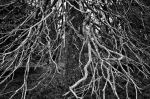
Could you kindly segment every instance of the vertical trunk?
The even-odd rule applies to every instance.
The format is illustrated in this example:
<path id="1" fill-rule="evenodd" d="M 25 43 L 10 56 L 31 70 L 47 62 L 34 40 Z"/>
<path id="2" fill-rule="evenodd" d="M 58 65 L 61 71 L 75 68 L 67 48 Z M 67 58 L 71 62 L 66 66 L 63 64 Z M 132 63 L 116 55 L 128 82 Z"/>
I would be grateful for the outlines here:
<path id="1" fill-rule="evenodd" d="M 81 78 L 81 74 L 82 75 L 80 70 L 79 69 L 79 54 L 80 50 L 77 49 L 74 44 L 81 46 L 82 44 L 82 43 L 78 37 L 77 36 L 74 30 L 69 26 L 69 30 L 68 28 L 67 33 L 66 40 L 67 38 L 66 45 L 66 61 L 67 59 L 66 66 L 66 71 L 65 76 L 67 81 L 67 85 L 70 86 L 74 83 L 80 78 Z M 69 21 L 70 19 L 73 26 L 76 30 L 81 31 L 79 30 L 84 18 L 82 13 L 77 10 L 76 9 L 72 7 L 68 4 L 67 7 L 69 14 Z M 79 5 L 74 1 L 69 0 L 70 3 L 74 6 L 79 9 Z M 73 41 L 73 38 L 76 38 L 76 41 Z"/>

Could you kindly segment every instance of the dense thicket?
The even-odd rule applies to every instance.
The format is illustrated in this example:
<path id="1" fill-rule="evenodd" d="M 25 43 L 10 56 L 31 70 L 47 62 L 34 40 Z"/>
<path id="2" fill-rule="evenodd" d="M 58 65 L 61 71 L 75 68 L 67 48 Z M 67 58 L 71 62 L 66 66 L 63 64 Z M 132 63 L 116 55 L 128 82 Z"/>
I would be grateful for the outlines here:
<path id="1" fill-rule="evenodd" d="M 28 98 L 28 94 L 29 90 L 33 90 L 38 86 L 48 86 L 51 82 L 51 80 L 56 79 L 60 75 L 65 77 L 67 91 L 60 96 L 69 98 L 85 99 L 89 95 L 95 99 L 105 98 L 109 99 L 108 95 L 111 89 L 114 94 L 110 94 L 118 99 L 124 99 L 119 90 L 124 90 L 124 94 L 127 99 L 138 99 L 139 93 L 142 93 L 145 87 L 144 83 L 140 79 L 141 76 L 148 81 L 150 70 L 150 65 L 149 61 L 150 57 L 149 47 L 150 43 L 149 41 L 150 37 L 150 28 L 149 19 L 150 9 L 148 0 L 75 0 L 14 0 L 10 1 L 2 0 L 0 2 L 0 54 L 0 85 L 9 85 L 9 80 L 13 82 L 19 69 L 23 68 L 21 84 L 19 87 L 14 88 L 12 93 L 5 88 L 1 90 L 0 96 L 3 97 L 9 93 L 10 95 L 9 99 L 15 97 L 18 93 L 22 93 L 21 95 L 22 99 Z M 38 75 L 41 75 L 34 81 L 38 83 L 31 89 L 28 86 L 30 77 L 32 78 L 30 73 L 38 68 L 42 68 Z M 135 92 L 132 95 L 130 92 L 131 90 Z M 48 83 L 44 84 L 46 80 Z"/>

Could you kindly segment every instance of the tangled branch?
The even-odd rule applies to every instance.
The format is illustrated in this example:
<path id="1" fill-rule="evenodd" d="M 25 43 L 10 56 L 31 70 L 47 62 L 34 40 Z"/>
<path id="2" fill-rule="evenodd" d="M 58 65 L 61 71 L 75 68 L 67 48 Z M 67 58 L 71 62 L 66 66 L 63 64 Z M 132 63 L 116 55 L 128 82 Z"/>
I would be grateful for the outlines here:
<path id="1" fill-rule="evenodd" d="M 80 49 L 79 58 L 79 62 L 82 66 L 81 56 L 83 51 L 83 47 L 87 46 L 88 53 L 87 56 L 88 60 L 81 71 L 84 71 L 84 76 L 71 86 L 69 88 L 70 90 L 64 94 L 64 96 L 71 92 L 77 99 L 83 99 L 87 91 L 91 89 L 91 95 L 95 94 L 98 99 L 102 90 L 103 95 L 103 99 L 105 99 L 107 86 L 110 85 L 113 92 L 117 99 L 121 99 L 120 98 L 117 91 L 117 86 L 125 87 L 116 82 L 118 78 L 126 82 L 125 86 L 126 90 L 126 98 L 129 99 L 128 88 L 129 84 L 133 84 L 135 89 L 136 99 L 137 99 L 138 93 L 142 88 L 138 87 L 139 80 L 135 78 L 132 74 L 137 71 L 142 74 L 147 79 L 149 75 L 149 63 L 145 59 L 145 55 L 148 59 L 150 54 L 148 51 L 149 47 L 149 43 L 145 43 L 148 38 L 148 34 L 142 32 L 148 28 L 144 21 L 143 15 L 148 8 L 145 4 L 140 2 L 141 1 L 133 0 L 126 1 L 120 0 L 72 0 L 44 0 L 40 1 L 32 0 L 35 2 L 27 1 L 28 6 L 35 8 L 27 14 L 24 20 L 18 25 L 10 31 L 0 33 L 0 46 L 2 46 L 0 49 L 0 70 L 4 71 L 0 74 L 0 84 L 4 83 L 7 79 L 12 77 L 15 71 L 22 66 L 26 67 L 24 75 L 24 82 L 21 87 L 14 91 L 12 91 L 13 94 L 9 99 L 13 98 L 15 94 L 22 90 L 22 99 L 26 99 L 26 91 L 32 90 L 40 84 L 49 75 L 48 72 L 53 68 L 50 64 L 54 64 L 55 71 L 54 76 L 56 72 L 60 73 L 61 66 L 59 64 L 62 60 L 61 56 L 68 45 L 67 39 L 67 35 L 74 35 L 81 40 L 83 45 Z M 45 76 L 41 76 L 42 80 L 34 87 L 30 89 L 27 88 L 27 82 L 29 74 L 30 67 L 30 63 L 35 61 L 36 66 L 33 68 L 41 67 L 46 63 L 48 64 L 48 68 L 46 70 Z M 130 17 L 131 13 L 140 7 L 142 9 L 141 13 L 136 11 L 135 14 L 139 16 L 138 18 L 132 14 L 138 22 L 142 24 L 140 32 L 136 32 L 138 27 L 134 27 L 135 22 Z M 89 84 L 84 85 L 78 89 L 77 86 L 87 81 L 90 78 Z M 11 92 L 3 93 L 4 90 L 0 92 L 0 96 Z M 2 5 L 6 8 L 12 4 Z M 76 22 L 79 18 L 83 22 Z M 4 76 L 7 71 L 10 73 L 6 76 Z M 92 77 L 89 78 L 89 73 L 92 73 Z M 8 14 L 2 18 L 4 19 L 7 18 Z M 144 40 L 140 36 L 143 33 Z M 99 87 L 100 83 L 103 83 L 103 86 Z"/>

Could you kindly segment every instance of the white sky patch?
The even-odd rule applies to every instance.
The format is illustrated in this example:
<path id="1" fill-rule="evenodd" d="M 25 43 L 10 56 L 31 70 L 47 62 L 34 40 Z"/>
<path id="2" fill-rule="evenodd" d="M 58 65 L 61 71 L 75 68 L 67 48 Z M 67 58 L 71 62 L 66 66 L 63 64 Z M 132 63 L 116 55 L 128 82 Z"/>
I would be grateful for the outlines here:
<path id="1" fill-rule="evenodd" d="M 109 19 L 110 23 L 114 22 L 113 21 L 113 20 L 110 16 Z"/>

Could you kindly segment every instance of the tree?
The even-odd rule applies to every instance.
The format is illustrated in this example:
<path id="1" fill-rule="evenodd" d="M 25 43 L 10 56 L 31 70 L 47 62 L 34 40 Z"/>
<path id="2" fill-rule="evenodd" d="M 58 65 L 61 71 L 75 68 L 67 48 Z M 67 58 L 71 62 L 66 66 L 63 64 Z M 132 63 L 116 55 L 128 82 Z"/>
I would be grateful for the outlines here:
<path id="1" fill-rule="evenodd" d="M 15 18 L 14 24 L 17 24 L 9 31 L 1 32 L 0 44 L 1 48 L 0 47 L 1 53 L 0 52 L 1 62 L 0 60 L 2 73 L 0 77 L 4 79 L 0 83 L 0 84 L 4 83 L 8 78 L 12 76 L 17 69 L 21 66 L 25 67 L 24 77 L 24 82 L 21 87 L 17 89 L 15 93 L 9 98 L 11 98 L 18 92 L 22 89 L 22 98 L 25 99 L 27 91 L 28 91 L 27 84 L 30 68 L 31 68 L 30 63 L 34 61 L 35 65 L 34 68 L 41 66 L 46 63 L 49 67 L 45 69 L 48 71 L 53 68 L 57 73 L 61 74 L 62 66 L 60 66 L 60 62 L 67 62 L 68 66 L 65 67 L 67 77 L 75 69 L 80 68 L 79 71 L 82 77 L 79 77 L 73 84 L 68 87 L 69 91 L 62 96 L 67 96 L 70 92 L 76 99 L 83 99 L 86 95 L 86 94 L 90 89 L 90 94 L 95 96 L 97 98 L 103 97 L 105 99 L 106 97 L 106 91 L 109 85 L 113 93 L 117 99 L 121 99 L 120 95 L 119 95 L 117 90 L 119 86 L 126 89 L 126 99 L 132 98 L 129 95 L 129 87 L 131 83 L 134 86 L 136 99 L 138 98 L 138 92 L 141 92 L 142 88 L 138 85 L 139 79 L 134 76 L 135 74 L 143 77 L 148 78 L 150 73 L 149 64 L 149 37 L 149 25 L 146 21 L 148 20 L 148 12 L 149 10 L 148 3 L 143 1 L 131 0 L 126 1 L 124 0 L 59 0 L 42 0 L 38 1 L 34 0 L 25 2 L 26 1 L 22 0 L 21 3 L 24 4 L 26 10 L 24 10 L 25 14 L 20 20 L 22 20 L 19 24 L 17 18 L 16 20 L 17 14 Z M 10 15 L 9 13 L 17 8 L 20 8 L 22 6 L 14 6 L 16 1 L 11 2 L 11 3 L 4 5 L 2 11 L 9 9 L 12 5 L 13 9 L 7 12 L 3 18 L 3 20 L 7 19 Z M 125 82 L 125 86 L 116 80 L 118 79 Z M 4 74 L 9 71 L 9 74 L 4 78 Z M 44 76 L 40 82 L 46 79 L 47 76 Z M 53 63 L 53 67 L 49 65 Z"/>

